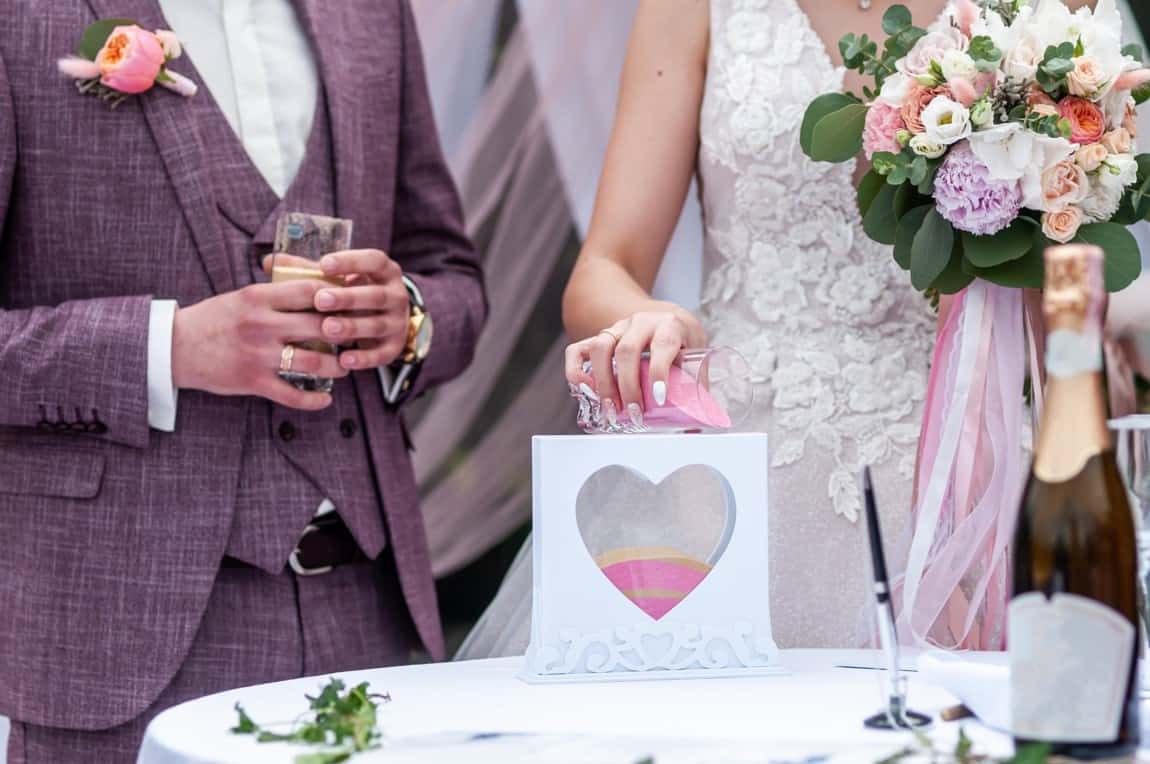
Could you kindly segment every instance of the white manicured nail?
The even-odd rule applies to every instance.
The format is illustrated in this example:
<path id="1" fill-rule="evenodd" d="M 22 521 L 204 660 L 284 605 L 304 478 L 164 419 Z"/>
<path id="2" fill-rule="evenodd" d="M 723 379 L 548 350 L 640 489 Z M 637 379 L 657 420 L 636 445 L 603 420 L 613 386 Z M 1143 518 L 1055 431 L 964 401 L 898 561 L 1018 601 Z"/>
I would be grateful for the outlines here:
<path id="1" fill-rule="evenodd" d="M 654 400 L 659 407 L 665 405 L 667 397 L 667 386 L 665 382 L 661 380 L 654 382 L 652 389 Z"/>

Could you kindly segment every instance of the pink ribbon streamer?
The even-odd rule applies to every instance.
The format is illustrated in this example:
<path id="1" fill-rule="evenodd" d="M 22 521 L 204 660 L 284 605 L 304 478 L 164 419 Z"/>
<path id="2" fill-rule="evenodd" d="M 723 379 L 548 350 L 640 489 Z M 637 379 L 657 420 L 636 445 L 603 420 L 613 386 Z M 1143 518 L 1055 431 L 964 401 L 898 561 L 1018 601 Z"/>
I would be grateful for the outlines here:
<path id="1" fill-rule="evenodd" d="M 1005 616 L 1009 591 L 1008 550 L 1024 482 L 1023 427 L 1027 425 L 1022 397 L 1028 360 L 1033 370 L 1038 354 L 1028 354 L 1022 292 L 977 281 L 957 297 L 940 330 L 932 364 L 920 440 L 913 528 L 904 570 L 894 583 L 899 591 L 897 621 L 900 641 L 907 645 L 980 650 L 999 650 L 1005 647 Z"/>

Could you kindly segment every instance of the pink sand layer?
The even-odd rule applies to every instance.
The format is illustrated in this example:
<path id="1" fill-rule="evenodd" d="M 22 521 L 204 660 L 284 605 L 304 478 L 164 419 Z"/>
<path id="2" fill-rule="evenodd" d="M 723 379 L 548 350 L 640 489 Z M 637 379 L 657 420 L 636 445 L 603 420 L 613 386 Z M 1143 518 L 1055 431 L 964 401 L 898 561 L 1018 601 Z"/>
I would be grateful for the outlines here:
<path id="1" fill-rule="evenodd" d="M 730 429 L 732 420 L 722 406 L 711 396 L 710 392 L 678 367 L 672 367 L 667 380 L 668 391 L 666 405 L 658 406 L 653 398 L 648 361 L 643 359 L 640 369 L 640 379 L 644 397 L 644 421 L 648 426 L 660 428 L 704 429 Z"/>

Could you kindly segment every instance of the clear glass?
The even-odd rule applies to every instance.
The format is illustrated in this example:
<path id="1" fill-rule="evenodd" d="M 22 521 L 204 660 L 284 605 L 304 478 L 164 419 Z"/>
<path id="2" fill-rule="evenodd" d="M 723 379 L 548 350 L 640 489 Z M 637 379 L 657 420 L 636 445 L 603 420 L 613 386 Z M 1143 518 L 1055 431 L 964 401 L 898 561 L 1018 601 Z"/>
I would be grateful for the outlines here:
<path id="1" fill-rule="evenodd" d="M 282 215 L 277 222 L 272 269 L 272 283 L 300 279 L 317 279 L 327 281 L 336 286 L 343 286 L 342 280 L 325 277 L 317 262 L 323 255 L 349 249 L 351 244 L 352 221 L 298 212 L 290 212 Z M 288 370 L 280 369 L 279 376 L 304 391 L 330 393 L 334 388 L 334 380 Z M 295 343 L 297 348 L 332 354 L 338 353 L 338 347 L 326 342 Z"/>
<path id="2" fill-rule="evenodd" d="M 1137 532 L 1139 559 L 1139 609 L 1143 624 L 1143 634 L 1144 646 L 1150 627 L 1150 527 L 1150 415 L 1134 415 L 1111 421 L 1109 425 L 1115 437 L 1117 461 L 1127 489 L 1134 514 Z"/>
<path id="3" fill-rule="evenodd" d="M 664 405 L 657 405 L 654 399 L 649 371 L 649 353 L 643 353 L 640 364 L 640 380 L 644 396 L 642 417 L 634 418 L 625 409 L 611 413 L 596 393 L 586 386 L 572 387 L 572 395 L 579 403 L 578 424 L 585 432 L 594 434 L 703 432 L 726 431 L 736 428 L 748 418 L 754 401 L 754 385 L 750 363 L 737 351 L 728 347 L 683 350 L 677 357 L 667 381 L 667 398 Z M 588 363 L 584 368 L 590 373 L 591 367 Z"/>

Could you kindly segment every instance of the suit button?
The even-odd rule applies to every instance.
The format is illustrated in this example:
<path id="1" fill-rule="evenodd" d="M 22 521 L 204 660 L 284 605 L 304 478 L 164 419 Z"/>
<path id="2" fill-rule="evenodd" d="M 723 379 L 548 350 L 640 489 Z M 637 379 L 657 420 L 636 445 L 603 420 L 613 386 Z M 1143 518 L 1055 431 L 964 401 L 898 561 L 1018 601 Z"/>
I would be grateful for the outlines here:
<path id="1" fill-rule="evenodd" d="M 342 436 L 349 439 L 354 437 L 358 431 L 358 425 L 353 419 L 345 419 L 340 422 L 339 429 Z"/>
<path id="2" fill-rule="evenodd" d="M 295 439 L 297 432 L 296 427 L 289 421 L 283 421 L 278 430 L 280 438 L 285 442 L 290 442 Z"/>

